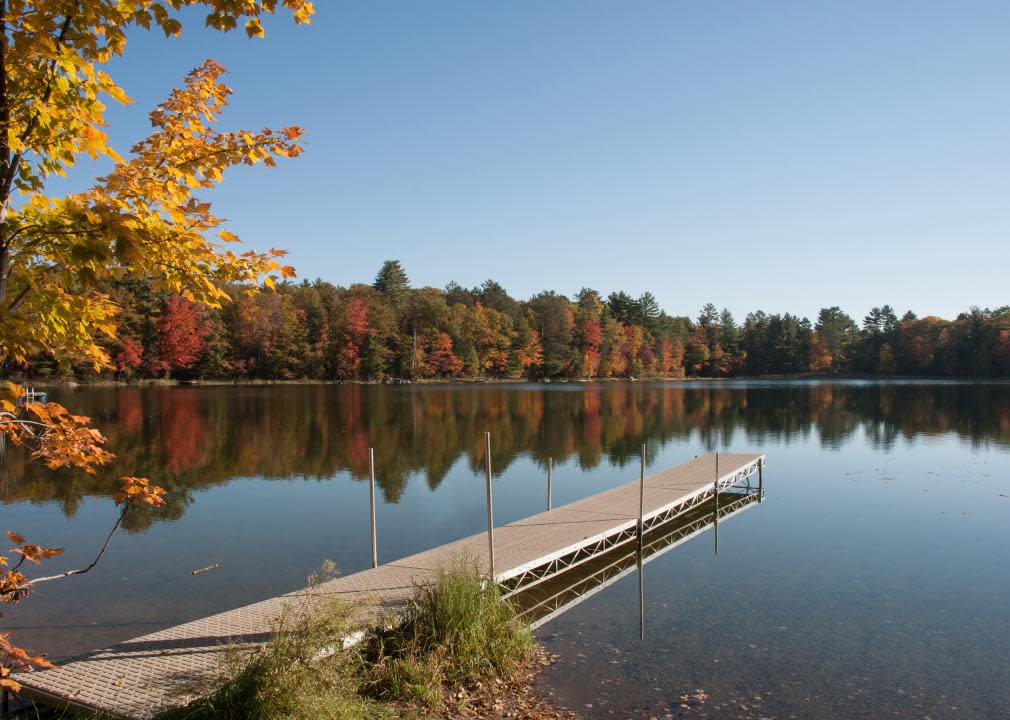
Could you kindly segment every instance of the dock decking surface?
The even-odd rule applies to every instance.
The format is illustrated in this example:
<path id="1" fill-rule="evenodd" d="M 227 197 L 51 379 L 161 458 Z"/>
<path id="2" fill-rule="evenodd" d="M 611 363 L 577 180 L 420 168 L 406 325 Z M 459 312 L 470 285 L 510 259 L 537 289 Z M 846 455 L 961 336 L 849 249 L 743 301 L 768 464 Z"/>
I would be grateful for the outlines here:
<path id="1" fill-rule="evenodd" d="M 170 628 L 81 656 L 56 669 L 17 676 L 27 695 L 42 702 L 103 711 L 111 715 L 138 720 L 151 718 L 168 708 L 190 702 L 221 678 L 223 649 L 227 645 L 266 642 L 282 611 L 298 613 L 307 603 L 307 589 L 298 591 Z M 639 511 L 639 480 L 495 529 L 495 578 L 501 582 L 636 525 Z M 344 599 L 363 611 L 362 619 L 386 610 L 395 612 L 410 595 L 415 583 L 437 579 L 438 571 L 460 558 L 472 558 L 487 572 L 487 534 L 481 533 L 371 569 L 325 582 L 314 589 L 311 595 Z M 716 479 L 716 456 L 706 455 L 646 477 L 644 505 L 647 520 L 692 497 L 711 491 Z M 721 486 L 764 457 L 756 454 L 719 454 L 719 473 Z"/>

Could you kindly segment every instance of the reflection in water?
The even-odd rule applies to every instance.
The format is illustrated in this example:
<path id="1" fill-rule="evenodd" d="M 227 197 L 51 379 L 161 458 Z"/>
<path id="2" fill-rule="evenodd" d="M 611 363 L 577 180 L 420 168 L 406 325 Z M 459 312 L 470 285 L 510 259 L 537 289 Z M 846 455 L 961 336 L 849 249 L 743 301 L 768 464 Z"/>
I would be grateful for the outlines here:
<path id="1" fill-rule="evenodd" d="M 107 436 L 118 461 L 96 475 L 50 472 L 9 451 L 0 469 L 0 498 L 5 502 L 58 502 L 71 518 L 86 497 L 109 497 L 122 474 L 147 476 L 170 491 L 169 504 L 158 513 L 138 513 L 127 521 L 128 530 L 141 530 L 155 519 L 179 519 L 192 501 L 192 492 L 243 477 L 327 479 L 344 470 L 360 481 L 368 478 L 368 447 L 375 447 L 379 471 L 378 481 L 386 502 L 399 502 L 412 475 L 422 475 L 432 490 L 437 488 L 461 458 L 477 473 L 483 464 L 483 433 L 490 429 L 495 443 L 494 472 L 502 475 L 519 457 L 529 457 L 546 470 L 549 457 L 560 463 L 573 458 L 584 471 L 605 463 L 622 466 L 635 460 L 642 442 L 654 448 L 696 436 L 705 450 L 730 445 L 741 435 L 751 447 L 814 437 L 824 449 L 836 449 L 861 434 L 873 448 L 887 450 L 900 440 L 952 432 L 978 446 L 990 443 L 1010 445 L 1010 386 L 1003 384 L 760 383 L 748 384 L 617 384 L 489 386 L 416 386 L 300 385 L 273 387 L 120 387 L 53 391 L 53 398 L 90 417 Z"/>
<path id="2" fill-rule="evenodd" d="M 680 545 L 714 527 L 716 516 L 716 500 L 710 499 L 675 518 L 646 532 L 640 542 L 634 540 L 624 543 L 593 559 L 533 587 L 517 593 L 511 598 L 520 610 L 520 614 L 535 630 L 637 570 L 639 583 L 639 632 L 644 638 L 644 566 Z M 757 487 L 746 486 L 721 492 L 718 509 L 718 520 L 722 523 L 761 501 Z"/>

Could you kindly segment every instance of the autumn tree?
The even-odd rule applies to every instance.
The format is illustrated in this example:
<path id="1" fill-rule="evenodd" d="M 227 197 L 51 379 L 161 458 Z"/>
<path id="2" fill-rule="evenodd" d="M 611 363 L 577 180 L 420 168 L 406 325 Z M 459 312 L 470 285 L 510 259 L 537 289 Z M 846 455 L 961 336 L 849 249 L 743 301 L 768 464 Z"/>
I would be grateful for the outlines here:
<path id="1" fill-rule="evenodd" d="M 241 357 L 235 360 L 242 373 L 257 377 L 289 379 L 301 376 L 302 357 L 297 350 L 305 345 L 305 329 L 301 310 L 296 306 L 289 294 L 270 289 L 256 294 L 240 296 L 232 308 L 233 330 Z"/>
<path id="2" fill-rule="evenodd" d="M 679 339 L 673 342 L 668 336 L 662 340 L 660 353 L 661 373 L 663 377 L 670 377 L 679 378 L 684 377 L 684 363 L 685 351 L 683 343 Z"/>
<path id="3" fill-rule="evenodd" d="M 143 348 L 138 341 L 129 336 L 120 336 L 119 341 L 119 349 L 114 358 L 115 369 L 120 373 L 126 376 L 131 376 L 141 367 L 143 360 Z"/>
<path id="4" fill-rule="evenodd" d="M 182 86 L 150 114 L 153 131 L 124 157 L 110 145 L 105 130 L 105 100 L 126 103 L 129 98 L 102 68 L 125 51 L 128 30 L 156 26 L 170 36 L 180 34 L 185 7 L 206 8 L 206 25 L 225 31 L 243 23 L 248 36 L 263 35 L 261 16 L 284 5 L 299 23 L 308 21 L 314 9 L 308 0 L 177 0 L 164 4 L 141 0 L 66 2 L 62 0 L 0 0 L 0 231 L 0 361 L 22 363 L 39 354 L 51 355 L 64 365 L 81 360 L 97 369 L 112 367 L 108 353 L 96 338 L 116 336 L 116 306 L 101 283 L 125 277 L 150 277 L 169 292 L 210 307 L 228 299 L 223 283 L 257 283 L 268 273 L 291 274 L 278 263 L 279 251 L 237 252 L 226 247 L 239 239 L 220 228 L 222 222 L 195 193 L 214 187 L 233 165 L 275 164 L 275 158 L 299 155 L 301 129 L 225 132 L 214 128 L 231 92 L 219 81 L 225 69 L 210 60 L 190 74 Z M 0 407 L 0 433 L 49 467 L 71 466 L 88 471 L 111 459 L 100 433 L 59 405 L 16 401 L 19 389 L 10 385 Z M 16 562 L 0 561 L 0 601 L 20 602 L 42 578 L 31 579 L 22 572 L 25 561 L 35 565 L 56 553 L 8 532 Z M 45 194 L 49 178 L 67 174 L 82 155 L 111 161 L 113 168 L 90 189 L 58 198 Z M 26 670 L 47 664 L 17 648 L 6 634 L 0 635 L 0 685 L 17 690 L 11 670 Z M 116 501 L 127 508 L 135 502 L 159 505 L 162 491 L 141 478 L 126 477 Z M 93 565 L 52 578 L 88 571 Z"/>
<path id="5" fill-rule="evenodd" d="M 641 355 L 642 350 L 647 347 L 644 342 L 644 336 L 642 328 L 636 325 L 624 326 L 625 339 L 622 347 L 622 351 L 625 357 L 625 363 L 629 375 L 633 377 L 641 377 L 645 369 L 645 364 Z"/>
<path id="6" fill-rule="evenodd" d="M 589 288 L 582 288 L 576 296 L 575 311 L 575 334 L 578 344 L 578 349 L 581 355 L 580 368 L 580 374 L 584 377 L 596 377 L 600 371 L 600 356 L 602 341 L 602 332 L 601 319 L 604 309 L 604 305 L 598 292 Z"/>
<path id="7" fill-rule="evenodd" d="M 923 374 L 937 371 L 943 335 L 950 323 L 937 317 L 930 316 L 920 319 L 906 319 L 900 323 L 895 346 L 896 365 L 899 372 L 914 374 Z"/>
<path id="8" fill-rule="evenodd" d="M 173 370 L 191 368 L 200 357 L 204 339 L 209 332 L 204 320 L 202 307 L 182 297 L 174 296 L 167 301 L 157 325 L 157 359 L 152 362 L 153 370 L 163 372 L 166 379 Z"/>
<path id="9" fill-rule="evenodd" d="M 540 333 L 533 328 L 533 321 L 532 312 L 528 311 L 524 314 L 519 316 L 515 323 L 515 339 L 512 344 L 514 348 L 510 367 L 509 376 L 518 378 L 527 377 L 537 374 L 543 362 L 543 349 Z"/>
<path id="10" fill-rule="evenodd" d="M 503 376 L 507 373 L 515 334 L 513 319 L 507 314 L 485 307 L 478 300 L 472 308 L 461 305 L 454 305 L 450 312 L 450 322 L 458 340 L 456 347 L 460 349 L 460 355 L 468 374 L 474 376 L 484 373 L 494 376 Z"/>
<path id="11" fill-rule="evenodd" d="M 810 350 L 808 362 L 808 370 L 814 373 L 825 373 L 831 370 L 833 362 L 833 358 L 827 346 L 818 333 L 815 331 L 811 334 L 810 343 Z"/>
<path id="12" fill-rule="evenodd" d="M 582 354 L 581 369 L 583 377 L 596 377 L 600 366 L 600 352 L 602 340 L 602 333 L 600 321 L 594 318 L 584 318 L 577 327 L 581 356 Z"/>
<path id="13" fill-rule="evenodd" d="M 364 302 L 359 299 L 354 299 L 349 305 L 343 322 L 341 338 L 337 353 L 336 364 L 337 377 L 343 379 L 351 379 L 357 377 L 364 349 L 365 340 L 373 332 L 368 322 L 368 309 Z"/>
<path id="14" fill-rule="evenodd" d="M 600 354 L 601 359 L 600 366 L 600 376 L 605 377 L 621 377 L 625 375 L 627 367 L 627 359 L 623 349 L 626 338 L 623 324 L 612 318 L 607 318 L 603 323 L 601 329 Z"/>
<path id="15" fill-rule="evenodd" d="M 432 368 L 435 373 L 441 376 L 451 377 L 456 375 L 463 369 L 463 363 L 455 354 L 453 350 L 452 338 L 448 333 L 439 332 L 431 344 L 431 348 L 427 360 L 427 365 Z"/>
<path id="16" fill-rule="evenodd" d="M 428 339 L 437 336 L 444 328 L 448 321 L 449 313 L 442 291 L 435 288 L 422 288 L 411 290 L 406 293 L 401 316 L 404 324 L 405 345 L 402 365 L 404 374 L 413 377 L 423 377 L 429 372 L 425 361 Z"/>

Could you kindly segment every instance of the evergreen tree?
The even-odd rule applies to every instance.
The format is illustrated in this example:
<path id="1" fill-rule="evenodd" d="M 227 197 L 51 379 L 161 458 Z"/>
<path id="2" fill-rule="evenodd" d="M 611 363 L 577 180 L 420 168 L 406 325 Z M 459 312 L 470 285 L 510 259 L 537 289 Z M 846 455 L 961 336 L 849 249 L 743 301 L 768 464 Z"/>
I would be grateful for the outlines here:
<path id="1" fill-rule="evenodd" d="M 654 331 L 655 325 L 661 313 L 659 305 L 656 299 L 652 293 L 647 291 L 641 295 L 637 302 L 638 306 L 638 314 L 642 325 L 651 331 Z"/>
<path id="2" fill-rule="evenodd" d="M 815 325 L 815 331 L 832 358 L 832 365 L 835 370 L 847 370 L 854 345 L 858 339 L 858 329 L 854 320 L 837 306 L 833 306 L 829 308 L 822 308 L 819 312 L 817 321 Z"/>
<path id="3" fill-rule="evenodd" d="M 410 287 L 408 278 L 399 261 L 395 260 L 386 260 L 377 274 L 372 286 L 385 295 L 395 304 L 400 302 Z"/>
<path id="4" fill-rule="evenodd" d="M 482 284 L 478 293 L 476 293 L 484 306 L 510 315 L 515 321 L 521 315 L 519 303 L 511 297 L 502 285 L 496 281 L 489 279 Z"/>
<path id="5" fill-rule="evenodd" d="M 724 351 L 728 354 L 734 354 L 738 351 L 739 345 L 739 328 L 735 320 L 729 310 L 724 308 L 721 313 L 719 318 L 720 334 L 720 343 Z"/>
<path id="6" fill-rule="evenodd" d="M 612 294 L 608 296 L 607 304 L 614 318 L 624 325 L 633 325 L 640 323 L 641 313 L 641 309 L 638 302 L 625 292 L 621 291 Z"/>
<path id="7" fill-rule="evenodd" d="M 471 305 L 475 302 L 475 293 L 472 291 L 463 287 L 455 281 L 452 281 L 445 286 L 445 300 L 448 305 L 462 304 Z"/>

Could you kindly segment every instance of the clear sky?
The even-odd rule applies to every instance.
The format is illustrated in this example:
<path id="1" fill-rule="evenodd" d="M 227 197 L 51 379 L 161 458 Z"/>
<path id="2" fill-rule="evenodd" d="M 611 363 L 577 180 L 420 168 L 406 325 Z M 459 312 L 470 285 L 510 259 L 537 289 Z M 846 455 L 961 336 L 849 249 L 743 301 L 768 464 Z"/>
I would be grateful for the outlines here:
<path id="1" fill-rule="evenodd" d="M 109 113 L 111 137 L 122 151 L 146 132 L 146 112 L 207 56 L 225 63 L 236 95 L 223 124 L 230 128 L 299 124 L 309 132 L 306 154 L 275 169 L 236 170 L 211 197 L 219 214 L 253 247 L 285 247 L 301 278 L 321 277 L 335 283 L 370 282 L 384 259 L 400 259 L 415 286 L 475 285 L 492 276 L 519 298 L 549 288 L 571 295 L 584 285 L 602 291 L 653 292 L 667 312 L 693 315 L 709 300 L 741 317 L 753 309 L 815 316 L 819 307 L 838 304 L 859 320 L 872 304 L 950 317 L 971 305 L 1010 304 L 1010 2 L 626 2 L 575 0 L 491 2 L 318 2 L 312 26 L 298 28 L 286 17 L 269 18 L 264 40 L 247 40 L 242 32 L 224 36 L 190 22 L 179 41 L 137 32 L 112 73 L 138 103 Z M 90 175 L 102 168 L 86 163 L 79 168 Z"/>

